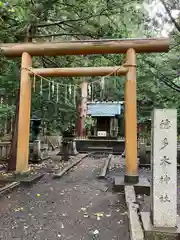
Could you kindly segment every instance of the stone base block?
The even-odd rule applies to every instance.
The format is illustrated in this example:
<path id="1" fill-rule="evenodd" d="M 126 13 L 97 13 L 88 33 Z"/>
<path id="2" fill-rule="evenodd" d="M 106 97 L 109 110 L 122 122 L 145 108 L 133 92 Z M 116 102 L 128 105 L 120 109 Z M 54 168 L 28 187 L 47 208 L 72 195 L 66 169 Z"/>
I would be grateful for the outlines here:
<path id="1" fill-rule="evenodd" d="M 141 212 L 141 218 L 144 231 L 145 239 L 150 240 L 175 240 L 180 239 L 180 219 L 178 216 L 177 221 L 177 228 L 155 228 L 152 224 L 150 217 L 150 213 L 148 212 Z"/>
<path id="2" fill-rule="evenodd" d="M 31 186 L 30 185 L 35 183 L 43 177 L 45 175 L 42 173 L 38 173 L 34 174 L 30 174 L 29 176 L 23 178 L 22 176 L 19 180 L 21 185 L 27 186 Z"/>
<path id="3" fill-rule="evenodd" d="M 139 182 L 135 184 L 134 183 L 133 185 L 135 189 L 136 194 L 143 194 L 150 195 L 150 183 L 147 178 L 139 178 Z M 124 190 L 124 186 L 127 185 L 132 185 L 132 184 L 128 184 L 124 182 L 124 177 L 115 177 L 114 182 L 114 190 L 118 192 L 118 191 L 122 191 Z"/>

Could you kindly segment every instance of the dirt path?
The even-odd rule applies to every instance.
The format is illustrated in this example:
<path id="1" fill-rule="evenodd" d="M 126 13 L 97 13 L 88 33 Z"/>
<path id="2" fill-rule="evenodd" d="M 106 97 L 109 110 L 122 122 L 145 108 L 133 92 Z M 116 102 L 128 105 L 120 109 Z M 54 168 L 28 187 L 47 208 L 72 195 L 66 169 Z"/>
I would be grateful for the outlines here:
<path id="1" fill-rule="evenodd" d="M 42 180 L 30 188 L 20 188 L 13 192 L 9 195 L 0 199 L 0 212 L 1 216 L 0 227 L 0 239 L 32 240 L 33 239 L 45 240 L 46 239 L 51 240 L 59 239 L 66 240 L 70 239 L 75 240 L 89 240 L 93 239 L 110 240 L 128 240 L 129 238 L 126 210 L 124 203 L 124 196 L 121 194 L 113 194 L 107 191 L 106 182 L 97 179 L 97 175 L 99 168 L 103 163 L 103 159 L 86 158 L 72 171 L 61 179 L 53 180 L 50 174 L 46 174 Z"/>

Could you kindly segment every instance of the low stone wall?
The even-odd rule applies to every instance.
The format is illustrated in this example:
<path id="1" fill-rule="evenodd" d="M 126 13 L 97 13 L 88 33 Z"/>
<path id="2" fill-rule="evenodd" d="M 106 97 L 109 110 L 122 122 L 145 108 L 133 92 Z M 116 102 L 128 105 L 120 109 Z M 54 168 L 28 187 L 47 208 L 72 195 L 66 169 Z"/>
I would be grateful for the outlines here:
<path id="1" fill-rule="evenodd" d="M 124 152 L 125 146 L 125 141 L 123 140 L 106 140 L 88 139 L 76 139 L 76 148 L 79 153 L 84 153 L 91 152 L 90 148 L 101 148 L 105 147 L 108 148 L 112 148 L 113 152 L 113 154 L 122 154 Z"/>
<path id="2" fill-rule="evenodd" d="M 9 156 L 10 150 L 11 142 L 0 142 L 0 160 L 7 160 Z"/>
<path id="3" fill-rule="evenodd" d="M 139 146 L 139 160 L 140 164 L 146 164 L 144 165 L 148 164 L 147 165 L 149 164 L 150 166 L 151 162 L 151 148 L 150 146 L 146 146 L 144 143 L 140 143 Z M 180 166 L 180 146 L 178 146 L 177 149 L 177 162 Z"/>

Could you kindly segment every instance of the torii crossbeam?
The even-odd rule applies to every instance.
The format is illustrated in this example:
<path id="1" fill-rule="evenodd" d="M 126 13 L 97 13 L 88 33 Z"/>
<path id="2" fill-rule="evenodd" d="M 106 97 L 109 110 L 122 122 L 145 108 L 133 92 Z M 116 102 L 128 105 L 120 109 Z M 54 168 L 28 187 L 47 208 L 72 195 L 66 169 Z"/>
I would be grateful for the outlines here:
<path id="1" fill-rule="evenodd" d="M 77 41 L 41 43 L 34 43 L 4 44 L 0 44 L 0 48 L 5 56 L 10 57 L 20 57 L 23 52 L 27 52 L 32 56 L 49 56 L 72 55 L 77 55 L 100 54 L 112 54 L 125 53 L 128 49 L 132 48 L 138 53 L 167 52 L 169 48 L 169 38 L 151 38 L 149 39 L 107 39 L 83 41 Z"/>
<path id="2" fill-rule="evenodd" d="M 39 68 L 34 68 L 30 69 L 30 76 L 37 75 L 41 76 L 42 77 L 74 77 L 101 76 L 106 76 L 110 74 L 113 76 L 113 75 L 120 76 L 126 75 L 127 71 L 128 73 L 128 68 L 126 67 L 120 66 L 122 67 L 115 66 L 117 67 L 89 67 L 63 68 L 43 68 L 45 69 Z"/>

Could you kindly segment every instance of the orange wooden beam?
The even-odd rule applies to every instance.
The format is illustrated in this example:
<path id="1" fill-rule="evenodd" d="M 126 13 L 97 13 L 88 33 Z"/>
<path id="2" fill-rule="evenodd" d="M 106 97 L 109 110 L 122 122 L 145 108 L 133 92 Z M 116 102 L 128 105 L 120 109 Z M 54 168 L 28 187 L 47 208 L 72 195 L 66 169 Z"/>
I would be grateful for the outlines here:
<path id="1" fill-rule="evenodd" d="M 4 56 L 11 57 L 17 57 L 21 56 L 23 52 L 28 52 L 32 56 L 48 56 L 71 55 L 77 55 L 100 54 L 112 54 L 125 53 L 128 49 L 132 48 L 138 53 L 162 52 L 166 52 L 169 50 L 170 42 L 168 38 L 154 38 L 150 39 L 117 39 L 115 40 L 107 39 L 84 41 L 72 41 L 60 42 L 38 43 L 25 43 L 13 44 L 9 43 L 5 44 L 0 44 L 0 50 L 3 52 Z"/>
<path id="2" fill-rule="evenodd" d="M 116 66 L 114 67 L 85 67 L 67 68 L 32 68 L 30 71 L 30 75 L 32 76 L 35 74 L 44 77 L 74 77 L 93 76 L 107 76 L 107 75 L 112 73 L 112 77 L 114 75 L 122 76 L 120 75 L 126 75 L 128 71 L 128 68 L 126 67 L 120 67 Z"/>

